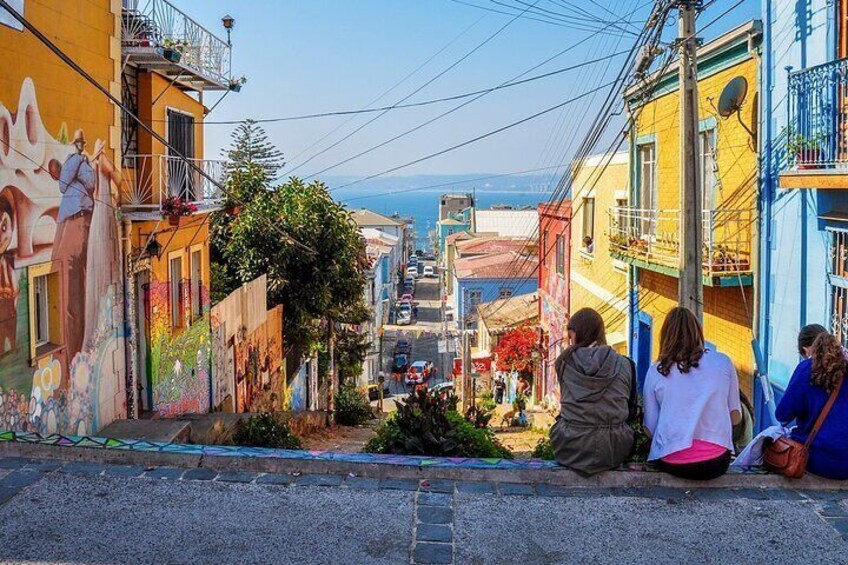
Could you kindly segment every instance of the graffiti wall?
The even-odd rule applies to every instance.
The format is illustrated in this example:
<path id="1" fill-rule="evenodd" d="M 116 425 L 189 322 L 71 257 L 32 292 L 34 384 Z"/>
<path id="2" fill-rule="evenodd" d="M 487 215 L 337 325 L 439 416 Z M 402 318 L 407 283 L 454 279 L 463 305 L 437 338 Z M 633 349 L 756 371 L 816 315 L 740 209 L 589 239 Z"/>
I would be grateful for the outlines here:
<path id="1" fill-rule="evenodd" d="M 0 163 L 0 429 L 48 432 L 91 433 L 125 413 L 122 295 L 114 191 L 121 181 L 104 137 L 108 132 L 108 121 L 95 128 L 67 119 L 48 131 L 38 99 L 36 82 L 27 77 L 11 99 L 6 88 L 0 94 Z"/>
<path id="2" fill-rule="evenodd" d="M 172 328 L 170 297 L 170 285 L 168 281 L 154 281 L 149 284 L 146 298 L 147 318 L 149 322 L 149 359 L 152 408 L 162 417 L 177 417 L 185 414 L 209 412 L 210 397 L 211 333 L 208 290 L 201 285 L 201 295 L 202 315 L 180 328 Z M 185 313 L 190 311 L 189 283 L 182 284 L 182 308 Z"/>
<path id="3" fill-rule="evenodd" d="M 283 370 L 282 325 L 282 305 L 267 311 L 266 321 L 235 346 L 235 385 L 236 411 L 244 412 L 282 411 L 286 408 L 285 395 L 286 382 Z"/>
<path id="4" fill-rule="evenodd" d="M 299 369 L 288 383 L 287 388 L 287 409 L 293 412 L 301 412 L 308 410 L 307 396 L 308 390 L 307 386 L 308 378 L 308 362 L 303 362 Z"/>

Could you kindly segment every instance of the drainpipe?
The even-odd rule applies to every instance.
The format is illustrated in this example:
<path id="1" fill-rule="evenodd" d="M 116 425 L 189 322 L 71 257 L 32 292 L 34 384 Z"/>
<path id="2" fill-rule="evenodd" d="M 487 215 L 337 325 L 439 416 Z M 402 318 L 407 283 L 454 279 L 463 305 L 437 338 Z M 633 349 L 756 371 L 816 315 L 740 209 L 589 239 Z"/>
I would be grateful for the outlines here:
<path id="1" fill-rule="evenodd" d="M 127 419 L 138 419 L 136 396 L 137 392 L 138 358 L 136 353 L 137 345 L 137 337 L 134 332 L 137 325 L 136 299 L 133 281 L 135 267 L 132 259 L 131 222 L 128 218 L 124 218 L 122 224 L 122 236 L 119 241 L 122 253 L 122 263 L 124 287 L 123 292 L 124 300 L 125 350 L 125 368 L 127 376 L 126 381 Z"/>

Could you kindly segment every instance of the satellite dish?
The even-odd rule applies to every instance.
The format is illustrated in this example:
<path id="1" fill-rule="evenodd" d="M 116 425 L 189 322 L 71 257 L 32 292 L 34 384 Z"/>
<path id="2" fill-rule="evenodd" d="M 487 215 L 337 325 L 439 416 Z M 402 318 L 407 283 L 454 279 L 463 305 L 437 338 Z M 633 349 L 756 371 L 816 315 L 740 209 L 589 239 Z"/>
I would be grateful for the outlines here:
<path id="1" fill-rule="evenodd" d="M 740 76 L 733 79 L 725 86 L 720 96 L 717 109 L 720 116 L 727 118 L 739 111 L 746 97 L 748 88 L 748 84 L 745 78 Z"/>

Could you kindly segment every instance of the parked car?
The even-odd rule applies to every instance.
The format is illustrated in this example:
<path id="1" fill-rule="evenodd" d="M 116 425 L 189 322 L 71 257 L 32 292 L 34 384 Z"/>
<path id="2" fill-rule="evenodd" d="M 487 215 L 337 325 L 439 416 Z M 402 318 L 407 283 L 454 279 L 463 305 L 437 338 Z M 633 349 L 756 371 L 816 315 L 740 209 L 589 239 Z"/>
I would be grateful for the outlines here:
<path id="1" fill-rule="evenodd" d="M 420 249 L 419 249 L 415 251 L 415 256 L 418 258 L 423 257 L 424 253 L 424 250 Z"/>
<path id="2" fill-rule="evenodd" d="M 419 272 L 416 266 L 411 266 L 407 268 L 406 273 L 407 277 L 412 277 L 416 279 L 419 277 Z"/>
<path id="3" fill-rule="evenodd" d="M 415 282 L 415 277 L 410 275 L 407 275 L 404 280 L 404 285 L 412 285 L 414 288 Z"/>
<path id="4" fill-rule="evenodd" d="M 398 353 L 400 354 L 395 354 L 392 365 L 392 373 L 398 373 L 405 374 L 409 369 L 409 359 L 408 354 L 402 353 Z"/>
<path id="5" fill-rule="evenodd" d="M 411 354 L 412 349 L 412 345 L 410 341 L 406 339 L 399 339 L 394 346 L 394 350 L 395 354 L 407 354 L 407 355 Z"/>
<path id="6" fill-rule="evenodd" d="M 400 301 L 403 303 L 403 302 L 407 302 L 411 303 L 414 301 L 414 297 L 412 293 L 404 293 L 401 297 Z"/>
<path id="7" fill-rule="evenodd" d="M 414 384 L 412 385 L 423 384 L 429 377 L 429 364 L 424 361 L 415 361 L 409 368 L 404 379 L 406 384 Z"/>
<path id="8" fill-rule="evenodd" d="M 454 383 L 451 381 L 447 381 L 438 384 L 434 386 L 429 391 L 434 394 L 440 394 L 444 393 L 451 396 L 454 392 Z"/>
<path id="9" fill-rule="evenodd" d="M 409 303 L 405 303 L 398 306 L 397 319 L 397 325 L 409 325 L 412 323 L 413 315 L 412 307 Z"/>
<path id="10" fill-rule="evenodd" d="M 424 266 L 423 273 L 423 277 L 426 278 L 435 278 L 436 276 L 433 266 Z"/>

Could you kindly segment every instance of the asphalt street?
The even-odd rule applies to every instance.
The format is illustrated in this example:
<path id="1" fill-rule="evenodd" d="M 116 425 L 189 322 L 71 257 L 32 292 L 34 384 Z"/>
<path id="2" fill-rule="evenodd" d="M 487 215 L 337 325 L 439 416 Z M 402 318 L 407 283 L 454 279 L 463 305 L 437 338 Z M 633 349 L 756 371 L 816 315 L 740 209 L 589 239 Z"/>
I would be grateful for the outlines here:
<path id="1" fill-rule="evenodd" d="M 209 469 L 143 468 L 105 465 L 0 459 L 0 563 L 319 563 L 382 564 L 387 563 L 538 564 L 561 563 L 848 563 L 848 492 L 801 492 L 777 489 L 710 489 L 680 490 L 663 488 L 607 489 L 497 483 L 371 479 L 347 475 L 267 475 L 245 472 L 218 473 Z"/>
<path id="2" fill-rule="evenodd" d="M 412 346 L 411 362 L 418 361 L 431 362 L 437 369 L 437 375 L 428 382 L 429 387 L 445 381 L 445 373 L 449 368 L 447 354 L 440 354 L 438 350 L 438 342 L 443 333 L 443 326 L 441 318 L 440 286 L 438 278 L 422 278 L 418 279 L 415 290 L 414 299 L 418 309 L 418 315 L 409 326 L 388 325 L 384 327 L 383 349 L 384 371 L 389 381 L 390 396 L 384 402 L 384 410 L 391 411 L 394 407 L 393 400 L 406 398 L 410 387 L 401 381 L 391 379 L 392 354 L 398 339 L 405 339 L 411 342 Z M 422 265 L 434 265 L 433 261 L 423 261 Z"/>

